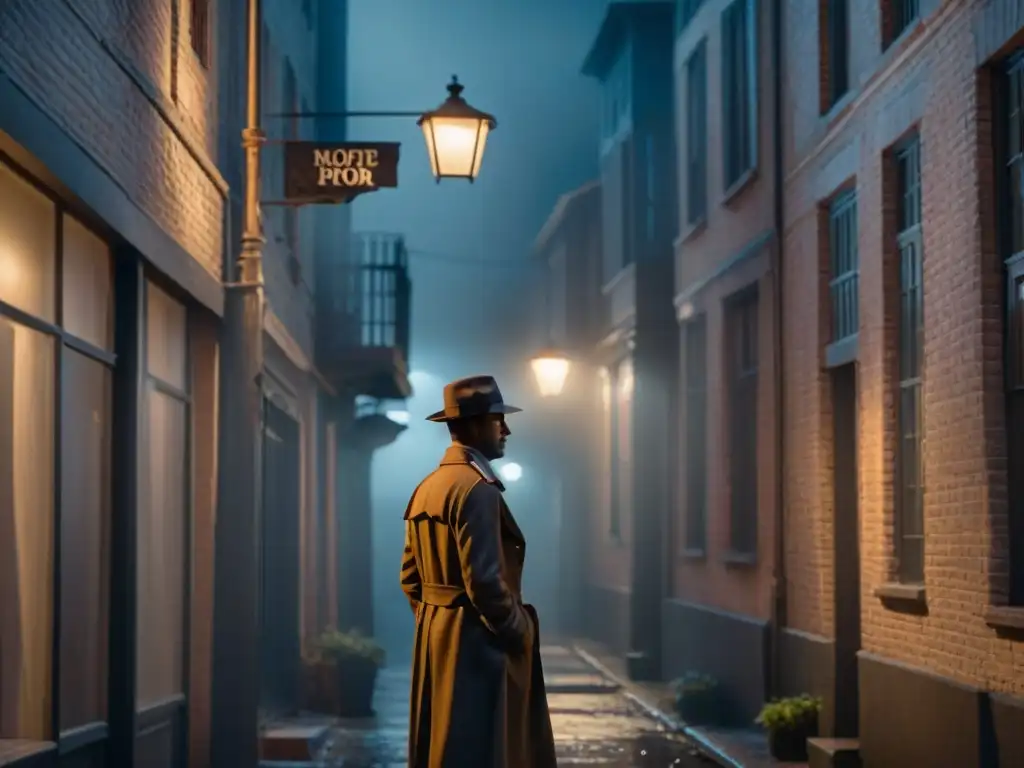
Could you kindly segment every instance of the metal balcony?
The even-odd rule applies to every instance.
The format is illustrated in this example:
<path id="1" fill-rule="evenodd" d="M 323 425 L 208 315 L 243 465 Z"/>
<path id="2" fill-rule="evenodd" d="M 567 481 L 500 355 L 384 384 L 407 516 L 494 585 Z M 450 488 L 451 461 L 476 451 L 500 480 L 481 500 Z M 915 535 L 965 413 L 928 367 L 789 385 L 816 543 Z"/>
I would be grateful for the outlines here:
<path id="1" fill-rule="evenodd" d="M 407 367 L 409 348 L 411 296 L 411 284 L 408 274 L 408 255 L 402 235 L 389 233 L 359 233 L 354 235 L 347 255 L 323 266 L 318 275 L 316 348 L 318 365 L 332 385 L 351 394 L 363 395 L 382 400 L 404 399 L 411 394 Z"/>

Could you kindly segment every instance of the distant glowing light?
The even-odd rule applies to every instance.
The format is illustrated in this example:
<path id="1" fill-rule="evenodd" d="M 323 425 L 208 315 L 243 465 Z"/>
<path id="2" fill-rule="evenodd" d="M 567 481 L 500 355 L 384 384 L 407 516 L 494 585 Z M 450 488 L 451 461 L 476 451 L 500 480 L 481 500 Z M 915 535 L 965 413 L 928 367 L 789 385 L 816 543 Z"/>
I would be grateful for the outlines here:
<path id="1" fill-rule="evenodd" d="M 521 479 L 523 472 L 522 466 L 515 462 L 511 462 L 500 466 L 499 473 L 504 480 L 508 482 L 516 482 Z"/>
<path id="2" fill-rule="evenodd" d="M 390 410 L 385 413 L 387 418 L 396 424 L 404 426 L 409 424 L 410 420 L 410 415 L 408 411 L 404 410 Z"/>
<path id="3" fill-rule="evenodd" d="M 545 352 L 533 358 L 530 362 L 537 384 L 539 392 L 542 397 L 552 397 L 560 395 L 563 391 L 570 368 L 570 359 L 558 352 Z"/>

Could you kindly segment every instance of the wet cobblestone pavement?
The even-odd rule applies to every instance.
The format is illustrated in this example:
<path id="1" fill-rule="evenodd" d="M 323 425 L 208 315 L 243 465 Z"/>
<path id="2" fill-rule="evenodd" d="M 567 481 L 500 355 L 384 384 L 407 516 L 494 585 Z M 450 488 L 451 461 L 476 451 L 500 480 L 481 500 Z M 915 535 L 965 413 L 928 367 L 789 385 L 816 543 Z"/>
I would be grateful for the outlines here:
<path id="1" fill-rule="evenodd" d="M 560 766 L 591 766 L 607 768 L 705 768 L 713 765 L 697 755 L 681 735 L 669 732 L 620 691 L 568 650 L 553 647 L 544 651 L 548 692 Z M 370 721 L 350 721 L 334 728 L 316 764 L 325 768 L 405 768 L 407 764 L 406 750 L 409 676 L 408 668 L 389 667 L 380 671 L 375 699 L 377 717 Z"/>

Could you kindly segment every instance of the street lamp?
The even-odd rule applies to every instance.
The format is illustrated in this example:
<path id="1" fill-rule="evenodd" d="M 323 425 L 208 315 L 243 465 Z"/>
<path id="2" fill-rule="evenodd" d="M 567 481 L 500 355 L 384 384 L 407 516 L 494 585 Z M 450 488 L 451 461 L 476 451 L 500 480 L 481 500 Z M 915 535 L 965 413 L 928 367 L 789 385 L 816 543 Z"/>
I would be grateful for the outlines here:
<path id="1" fill-rule="evenodd" d="M 423 131 L 429 155 L 432 171 L 438 184 L 442 178 L 464 178 L 472 183 L 478 175 L 489 132 L 495 129 L 497 124 L 494 117 L 469 105 L 461 96 L 463 88 L 455 75 L 447 88 L 449 96 L 444 103 L 435 110 L 424 113 L 417 122 Z"/>
<path id="2" fill-rule="evenodd" d="M 542 397 L 553 397 L 558 396 L 562 393 L 571 365 L 570 359 L 562 353 L 556 350 L 545 350 L 534 356 L 530 362 L 537 384 L 539 392 Z"/>
<path id="3" fill-rule="evenodd" d="M 522 466 L 514 462 L 509 462 L 509 463 L 502 465 L 499 471 L 502 478 L 507 482 L 513 483 L 518 481 L 522 478 L 523 472 Z"/>

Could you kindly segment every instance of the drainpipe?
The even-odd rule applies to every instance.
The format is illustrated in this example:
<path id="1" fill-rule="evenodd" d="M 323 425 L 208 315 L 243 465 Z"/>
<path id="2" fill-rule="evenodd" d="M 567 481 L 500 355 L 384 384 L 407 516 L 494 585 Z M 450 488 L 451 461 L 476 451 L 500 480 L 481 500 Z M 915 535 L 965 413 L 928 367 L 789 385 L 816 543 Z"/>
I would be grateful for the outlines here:
<path id="1" fill-rule="evenodd" d="M 785 504 L 785 402 L 783 352 L 784 335 L 782 317 L 784 309 L 783 273 L 784 201 L 783 111 L 783 73 L 784 65 L 782 33 L 783 0 L 774 0 L 771 5 L 771 20 L 773 79 L 773 116 L 774 246 L 771 252 L 771 272 L 773 281 L 774 309 L 773 317 L 776 432 L 775 437 L 775 476 L 774 544 L 771 616 L 771 645 L 769 690 L 773 696 L 781 696 L 781 655 L 780 650 L 782 629 L 786 621 L 786 583 L 784 538 Z"/>

